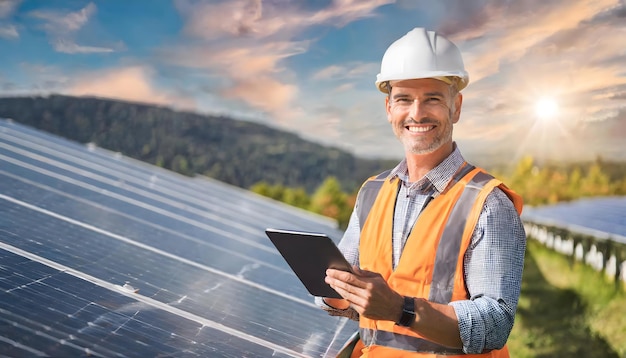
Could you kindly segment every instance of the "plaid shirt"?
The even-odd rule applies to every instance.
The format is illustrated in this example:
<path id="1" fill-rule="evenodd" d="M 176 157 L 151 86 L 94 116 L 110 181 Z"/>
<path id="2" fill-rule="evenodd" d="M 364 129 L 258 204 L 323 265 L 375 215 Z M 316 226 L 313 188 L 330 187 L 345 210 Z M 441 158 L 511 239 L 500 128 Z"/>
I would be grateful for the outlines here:
<path id="1" fill-rule="evenodd" d="M 459 323 L 460 334 L 464 352 L 471 354 L 479 353 L 486 349 L 499 349 L 505 344 L 512 329 L 520 291 L 526 240 L 521 220 L 512 203 L 500 189 L 497 188 L 488 195 L 464 259 L 464 267 L 465 279 L 470 299 L 449 303 L 454 307 Z M 398 262 L 404 246 L 412 228 L 431 195 L 435 197 L 443 191 L 451 178 L 465 161 L 455 144 L 454 152 L 417 182 L 409 183 L 407 163 L 404 159 L 389 173 L 390 177 L 396 176 L 401 182 L 395 208 L 392 239 L 394 270 Z M 352 214 L 349 224 L 338 246 L 348 261 L 354 265 L 359 265 L 359 254 L 360 224 L 355 210 Z M 355 313 L 352 309 L 336 310 L 326 305 L 319 298 L 315 301 L 331 314 L 355 318 Z"/>

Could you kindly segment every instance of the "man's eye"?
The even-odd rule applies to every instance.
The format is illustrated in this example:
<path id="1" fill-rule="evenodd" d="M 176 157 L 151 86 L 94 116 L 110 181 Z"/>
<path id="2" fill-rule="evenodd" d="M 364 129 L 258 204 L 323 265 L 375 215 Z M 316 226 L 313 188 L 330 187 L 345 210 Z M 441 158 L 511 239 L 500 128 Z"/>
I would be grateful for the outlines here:
<path id="1" fill-rule="evenodd" d="M 435 103 L 440 101 L 440 98 L 436 97 L 431 97 L 427 99 L 427 102 Z"/>
<path id="2" fill-rule="evenodd" d="M 396 98 L 396 103 L 406 103 L 413 102 L 413 100 L 409 98 L 398 98 L 397 100 Z"/>

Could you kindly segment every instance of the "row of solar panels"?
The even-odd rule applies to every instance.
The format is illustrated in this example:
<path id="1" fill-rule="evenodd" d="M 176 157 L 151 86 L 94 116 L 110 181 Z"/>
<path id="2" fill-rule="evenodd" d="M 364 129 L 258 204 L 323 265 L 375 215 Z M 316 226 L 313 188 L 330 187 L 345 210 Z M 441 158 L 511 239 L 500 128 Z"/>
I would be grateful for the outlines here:
<path id="1" fill-rule="evenodd" d="M 528 207 L 524 209 L 523 218 L 526 221 L 569 229 L 570 231 L 610 240 L 626 244 L 626 196 L 587 198 L 574 201 L 546 206 L 536 207 Z"/>
<path id="2" fill-rule="evenodd" d="M 355 322 L 329 316 L 313 304 L 313 300 L 266 237 L 263 230 L 270 227 L 326 232 L 336 240 L 342 235 L 333 221 L 207 178 L 189 178 L 94 147 L 81 145 L 5 120 L 0 120 L 0 293 L 0 356 L 138 356 L 269 357 L 332 356 L 356 328 Z"/>

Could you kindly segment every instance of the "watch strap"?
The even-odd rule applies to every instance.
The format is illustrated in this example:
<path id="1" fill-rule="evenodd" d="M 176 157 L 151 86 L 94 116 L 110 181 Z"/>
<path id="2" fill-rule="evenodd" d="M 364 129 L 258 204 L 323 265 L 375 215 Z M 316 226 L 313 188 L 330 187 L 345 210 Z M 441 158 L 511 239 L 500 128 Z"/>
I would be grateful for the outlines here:
<path id="1" fill-rule="evenodd" d="M 401 316 L 399 320 L 396 324 L 402 326 L 406 327 L 410 327 L 415 320 L 416 315 L 415 312 L 415 299 L 412 297 L 405 296 Z"/>

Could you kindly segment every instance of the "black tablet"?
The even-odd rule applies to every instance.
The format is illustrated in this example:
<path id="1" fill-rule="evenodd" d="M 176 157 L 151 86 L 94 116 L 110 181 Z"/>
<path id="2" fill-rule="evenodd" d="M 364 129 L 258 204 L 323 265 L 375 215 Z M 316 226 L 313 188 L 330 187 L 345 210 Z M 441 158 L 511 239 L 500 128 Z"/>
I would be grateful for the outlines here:
<path id="1" fill-rule="evenodd" d="M 329 268 L 352 272 L 350 265 L 332 240 L 326 234 L 308 232 L 274 229 L 267 228 L 265 232 L 269 238 L 288 264 L 310 293 L 314 296 L 336 298 L 342 297 L 324 281 L 326 275 L 325 271 Z"/>

